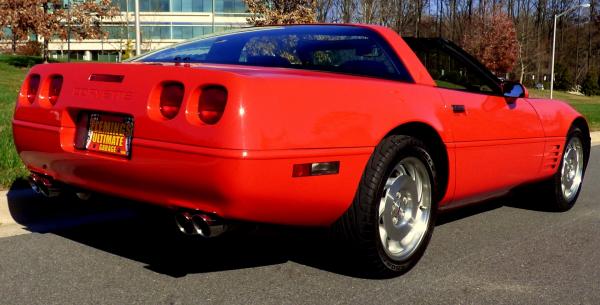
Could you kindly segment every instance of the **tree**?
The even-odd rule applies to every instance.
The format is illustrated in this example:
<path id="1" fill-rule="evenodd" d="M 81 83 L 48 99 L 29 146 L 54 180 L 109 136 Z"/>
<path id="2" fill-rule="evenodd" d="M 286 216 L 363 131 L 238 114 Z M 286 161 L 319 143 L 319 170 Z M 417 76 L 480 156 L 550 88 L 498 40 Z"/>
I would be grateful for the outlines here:
<path id="1" fill-rule="evenodd" d="M 18 43 L 26 39 L 33 28 L 36 22 L 31 13 L 37 8 L 37 0 L 0 0 L 0 17 L 0 38 L 4 38 L 4 33 L 1 29 L 6 28 L 10 29 L 10 34 L 11 48 L 13 53 L 17 52 Z"/>
<path id="2" fill-rule="evenodd" d="M 251 16 L 247 18 L 249 24 L 257 26 L 265 25 L 315 23 L 317 19 L 317 0 L 245 0 L 246 3 Z M 326 12 L 321 12 L 322 14 L 326 14 Z"/>
<path id="3" fill-rule="evenodd" d="M 43 57 L 47 62 L 48 56 L 48 45 L 52 38 L 56 35 L 62 40 L 73 38 L 77 40 L 103 38 L 108 34 L 102 29 L 101 24 L 103 19 L 111 19 L 120 14 L 118 7 L 110 0 L 87 0 L 73 1 L 70 8 L 64 8 L 62 0 L 37 0 L 40 5 L 35 15 L 39 18 L 33 31 L 43 39 L 44 47 Z"/>
<path id="4" fill-rule="evenodd" d="M 99 38 L 107 34 L 101 27 L 102 19 L 111 19 L 119 14 L 119 8 L 110 0 L 73 0 L 70 9 L 64 8 L 62 0 L 0 0 L 0 14 L 5 17 L 0 25 L 9 27 L 12 35 L 13 51 L 16 51 L 17 42 L 24 40 L 32 33 L 43 40 L 43 57 L 46 62 L 49 54 L 48 49 L 49 42 L 56 37 L 66 41 L 70 33 L 72 38 L 79 40 Z"/>
<path id="5" fill-rule="evenodd" d="M 497 73 L 506 73 L 511 72 L 516 62 L 518 50 L 518 45 L 515 28 L 511 19 L 504 13 L 494 9 L 494 13 L 472 21 L 471 29 L 464 34 L 462 42 L 463 47 L 471 54 L 477 58 L 489 69 Z"/>

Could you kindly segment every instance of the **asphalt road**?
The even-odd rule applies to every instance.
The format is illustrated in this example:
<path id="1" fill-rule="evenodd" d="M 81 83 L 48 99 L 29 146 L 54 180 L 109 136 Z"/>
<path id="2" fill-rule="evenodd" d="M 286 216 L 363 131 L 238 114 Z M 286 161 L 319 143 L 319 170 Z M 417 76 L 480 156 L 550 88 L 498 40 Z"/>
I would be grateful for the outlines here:
<path id="1" fill-rule="evenodd" d="M 593 149 L 583 191 L 576 206 L 567 213 L 546 213 L 535 199 L 524 200 L 505 198 L 443 216 L 440 220 L 426 254 L 416 267 L 403 276 L 386 280 L 365 278 L 345 264 L 346 253 L 334 247 L 323 231 L 273 227 L 263 227 L 220 242 L 203 242 L 181 238 L 173 234 L 171 223 L 161 215 L 160 210 L 110 198 L 101 198 L 94 202 L 69 202 L 43 199 L 18 186 L 9 192 L 9 208 L 17 220 L 26 225 L 31 234 L 0 238 L 0 304 L 331 304 L 600 304 L 600 152 L 600 146 Z"/>

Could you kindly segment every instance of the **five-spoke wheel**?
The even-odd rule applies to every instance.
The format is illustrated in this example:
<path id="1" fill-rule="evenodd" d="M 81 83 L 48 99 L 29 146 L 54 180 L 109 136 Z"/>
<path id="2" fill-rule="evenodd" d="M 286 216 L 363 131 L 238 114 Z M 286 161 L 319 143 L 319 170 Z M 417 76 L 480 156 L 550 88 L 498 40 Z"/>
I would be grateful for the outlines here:
<path id="1" fill-rule="evenodd" d="M 378 209 L 379 213 L 379 236 L 385 252 L 394 260 L 403 260 L 413 254 L 425 235 L 430 220 L 432 199 L 431 194 L 431 184 L 429 174 L 425 165 L 422 161 L 414 157 L 407 157 L 398 162 L 388 176 L 383 190 Z"/>

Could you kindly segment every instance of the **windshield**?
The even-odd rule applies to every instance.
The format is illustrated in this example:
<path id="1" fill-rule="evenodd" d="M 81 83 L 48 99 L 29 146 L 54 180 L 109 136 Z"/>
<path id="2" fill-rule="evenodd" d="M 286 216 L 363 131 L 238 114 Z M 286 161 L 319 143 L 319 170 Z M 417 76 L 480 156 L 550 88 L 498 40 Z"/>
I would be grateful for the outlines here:
<path id="1" fill-rule="evenodd" d="M 254 28 L 237 32 L 202 38 L 150 53 L 134 60 L 142 62 L 199 63 L 226 64 L 303 69 L 342 73 L 408 81 L 413 81 L 385 41 L 370 29 L 350 26 L 333 26 L 305 25 L 298 26 Z"/>

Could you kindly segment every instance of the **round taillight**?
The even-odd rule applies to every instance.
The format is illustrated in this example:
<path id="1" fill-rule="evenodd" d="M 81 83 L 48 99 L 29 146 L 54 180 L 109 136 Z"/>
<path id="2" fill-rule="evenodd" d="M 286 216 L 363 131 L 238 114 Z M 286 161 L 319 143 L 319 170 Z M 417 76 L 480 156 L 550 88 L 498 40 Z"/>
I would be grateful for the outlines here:
<path id="1" fill-rule="evenodd" d="M 33 103 L 35 100 L 38 90 L 40 82 L 40 75 L 36 74 L 30 76 L 28 81 L 27 96 L 29 103 Z"/>
<path id="2" fill-rule="evenodd" d="M 63 81 L 63 77 L 60 75 L 55 75 L 51 77 L 48 99 L 51 104 L 55 105 L 58 100 L 62 87 Z"/>
<path id="3" fill-rule="evenodd" d="M 205 123 L 210 125 L 215 124 L 220 120 L 223 115 L 225 108 L 228 94 L 226 89 L 222 87 L 218 86 L 210 86 L 202 89 L 199 101 L 199 116 L 201 120 Z"/>
<path id="4" fill-rule="evenodd" d="M 160 97 L 160 111 L 163 116 L 168 119 L 173 119 L 178 113 L 182 103 L 184 92 L 184 88 L 183 84 L 175 82 L 170 83 L 166 83 L 162 85 L 162 89 Z"/>

